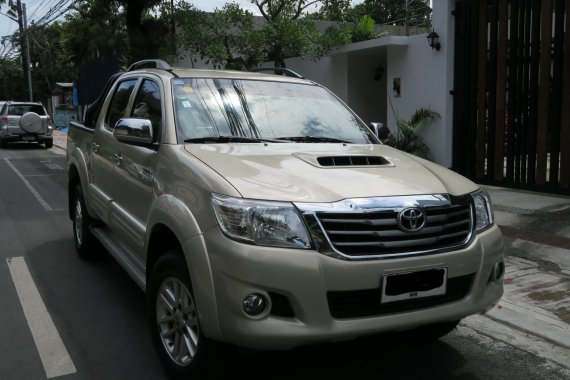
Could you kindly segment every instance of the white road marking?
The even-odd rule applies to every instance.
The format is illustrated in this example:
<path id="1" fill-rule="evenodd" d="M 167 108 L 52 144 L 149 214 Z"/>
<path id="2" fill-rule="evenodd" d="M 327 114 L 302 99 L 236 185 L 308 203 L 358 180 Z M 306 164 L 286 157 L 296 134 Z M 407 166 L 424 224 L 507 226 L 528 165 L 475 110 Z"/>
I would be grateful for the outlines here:
<path id="1" fill-rule="evenodd" d="M 54 209 L 45 201 L 41 195 L 31 184 L 19 170 L 12 164 L 8 158 L 4 158 L 4 160 L 9 167 L 17 174 L 37 200 L 43 206 L 45 210 L 50 211 L 60 211 L 64 209 Z"/>
<path id="2" fill-rule="evenodd" d="M 48 312 L 30 273 L 23 257 L 7 258 L 8 266 L 22 307 L 45 371 L 47 378 L 51 378 L 76 373 L 77 371 L 53 322 Z"/>

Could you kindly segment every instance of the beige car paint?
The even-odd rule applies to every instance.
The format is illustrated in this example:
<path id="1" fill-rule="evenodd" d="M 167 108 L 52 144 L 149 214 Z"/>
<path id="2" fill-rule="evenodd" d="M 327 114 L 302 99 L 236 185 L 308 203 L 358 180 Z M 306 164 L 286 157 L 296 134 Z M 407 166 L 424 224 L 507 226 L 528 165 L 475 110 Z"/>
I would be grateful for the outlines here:
<path id="1" fill-rule="evenodd" d="M 283 143 L 223 144 L 178 144 L 171 94 L 169 90 L 172 74 L 161 70 L 149 69 L 128 74 L 124 77 L 146 75 L 162 82 L 164 107 L 162 143 L 158 149 L 126 147 L 100 126 L 90 133 L 78 128 L 71 128 L 68 143 L 68 164 L 71 171 L 77 171 L 88 200 L 87 208 L 108 225 L 144 264 L 153 232 L 157 226 L 167 227 L 181 244 L 193 285 L 202 329 L 208 337 L 248 347 L 279 349 L 313 343 L 349 339 L 368 334 L 406 329 L 426 324 L 457 319 L 487 310 L 497 303 L 503 291 L 501 282 L 488 282 L 493 266 L 503 258 L 501 233 L 496 225 L 475 236 L 466 247 L 437 254 L 376 260 L 348 261 L 327 256 L 311 249 L 287 249 L 246 244 L 230 239 L 221 232 L 211 206 L 212 193 L 236 197 L 277 201 L 327 203 L 347 199 L 428 194 L 464 195 L 479 190 L 476 184 L 441 166 L 382 145 Z M 327 291 L 378 288 L 383 274 L 405 272 L 446 266 L 449 278 L 474 273 L 475 277 L 471 292 L 462 300 L 432 308 L 386 315 L 340 320 L 330 316 L 326 298 Z M 276 317 L 267 313 L 254 317 L 245 315 L 242 305 L 244 297 L 251 292 L 261 293 L 276 292 L 287 296 L 296 312 L 295 319 Z M 325 155 L 372 155 L 384 157 L 388 164 L 377 167 L 317 167 L 314 158 Z M 303 80 L 267 74 L 193 70 L 174 70 L 179 77 L 233 78 L 310 83 Z M 105 144 L 104 159 L 94 159 L 91 150 L 93 141 Z M 116 169 L 110 156 L 121 151 L 126 158 Z M 108 197 L 98 184 L 102 181 L 113 188 Z M 98 170 L 105 170 L 107 178 L 99 178 Z"/>

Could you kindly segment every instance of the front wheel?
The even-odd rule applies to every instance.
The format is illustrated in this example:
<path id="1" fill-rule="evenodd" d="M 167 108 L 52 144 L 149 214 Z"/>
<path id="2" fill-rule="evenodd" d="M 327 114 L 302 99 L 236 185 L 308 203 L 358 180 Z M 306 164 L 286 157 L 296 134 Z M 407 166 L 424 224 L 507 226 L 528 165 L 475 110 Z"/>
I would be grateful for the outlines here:
<path id="1" fill-rule="evenodd" d="M 89 214 L 88 214 L 80 184 L 75 187 L 72 208 L 73 206 L 73 233 L 75 246 L 79 257 L 83 259 L 92 259 L 95 255 L 95 250 L 96 240 L 89 229 L 93 221 Z"/>
<path id="2" fill-rule="evenodd" d="M 53 140 L 51 139 L 49 140 L 45 140 L 44 143 L 46 149 L 49 149 L 53 147 Z"/>
<path id="3" fill-rule="evenodd" d="M 178 250 L 173 250 L 166 253 L 157 261 L 151 273 L 147 290 L 147 295 L 149 323 L 154 346 L 163 365 L 169 375 L 175 379 L 190 379 L 204 375 L 209 360 L 215 356 L 219 359 L 219 353 L 213 354 L 214 349 L 219 346 L 204 336 L 198 318 L 198 312 L 186 263 Z"/>

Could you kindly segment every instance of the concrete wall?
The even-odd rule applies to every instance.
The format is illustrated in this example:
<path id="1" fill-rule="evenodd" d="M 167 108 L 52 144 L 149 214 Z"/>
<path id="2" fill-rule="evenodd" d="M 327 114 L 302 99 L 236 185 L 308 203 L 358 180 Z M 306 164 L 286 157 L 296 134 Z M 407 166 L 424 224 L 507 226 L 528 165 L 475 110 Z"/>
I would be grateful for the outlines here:
<path id="1" fill-rule="evenodd" d="M 387 120 L 386 106 L 387 104 L 387 95 L 386 90 L 387 82 L 386 71 L 387 61 L 385 51 L 385 47 L 371 51 L 364 55 L 355 54 L 349 55 L 348 62 L 348 104 L 363 120 L 367 124 L 371 122 L 380 122 L 386 124 Z M 375 79 L 376 69 L 380 66 L 384 71 L 380 78 Z"/>
<path id="2" fill-rule="evenodd" d="M 390 95 L 388 101 L 388 126 L 394 134 L 396 130 L 396 118 L 409 119 L 418 108 L 424 108 L 428 107 L 440 114 L 441 118 L 428 126 L 420 133 L 431 150 L 434 161 L 447 167 L 451 167 L 452 161 L 452 140 L 453 126 L 452 121 L 453 99 L 449 91 L 453 89 L 453 72 L 454 20 L 450 13 L 454 6 L 454 0 L 438 0 L 434 5 L 432 20 L 434 29 L 440 35 L 441 50 L 437 51 L 430 48 L 425 34 L 409 37 L 409 43 L 408 47 L 388 46 L 387 61 L 387 90 Z M 393 89 L 393 82 L 395 78 L 400 78 L 400 97 L 395 96 Z"/>

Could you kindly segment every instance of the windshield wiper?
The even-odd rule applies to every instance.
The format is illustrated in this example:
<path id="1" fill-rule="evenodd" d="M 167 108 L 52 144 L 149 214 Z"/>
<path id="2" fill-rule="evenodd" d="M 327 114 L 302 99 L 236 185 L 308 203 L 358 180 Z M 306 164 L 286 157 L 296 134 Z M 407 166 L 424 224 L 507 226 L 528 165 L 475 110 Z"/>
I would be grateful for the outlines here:
<path id="1" fill-rule="evenodd" d="M 283 140 L 297 142 L 312 142 L 335 143 L 352 143 L 352 142 L 340 139 L 321 136 L 295 136 L 291 137 L 281 137 L 277 139 L 279 140 Z"/>
<path id="2" fill-rule="evenodd" d="M 185 143 L 249 143 L 272 142 L 284 142 L 275 140 L 258 138 L 237 136 L 210 136 L 208 137 L 193 138 L 184 140 Z"/>

